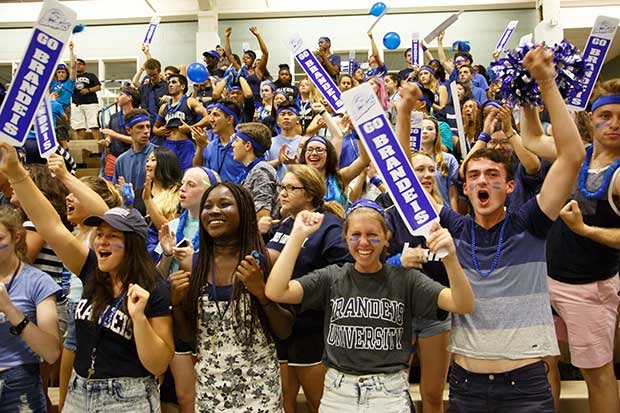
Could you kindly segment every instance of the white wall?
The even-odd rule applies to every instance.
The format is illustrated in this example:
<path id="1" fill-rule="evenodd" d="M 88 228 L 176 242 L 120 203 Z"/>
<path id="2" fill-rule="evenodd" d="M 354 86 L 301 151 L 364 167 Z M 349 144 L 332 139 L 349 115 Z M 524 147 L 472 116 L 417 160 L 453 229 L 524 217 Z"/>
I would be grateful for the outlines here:
<path id="1" fill-rule="evenodd" d="M 292 33 L 300 33 L 308 48 L 315 49 L 318 36 L 327 35 L 332 39 L 332 50 L 366 49 L 369 44 L 366 32 L 372 21 L 372 16 L 328 16 L 324 17 L 253 19 L 243 20 L 219 20 L 219 34 L 222 39 L 226 26 L 233 27 L 232 42 L 233 52 L 240 53 L 243 42 L 249 42 L 251 48 L 259 52 L 257 42 L 248 30 L 250 26 L 256 25 L 266 40 L 270 50 L 270 71 L 276 74 L 277 63 L 290 62 L 288 40 Z M 516 19 L 520 21 L 510 45 L 515 46 L 521 36 L 532 31 L 537 21 L 535 10 L 518 10 L 476 11 L 465 12 L 449 30 L 443 43 L 449 47 L 454 40 L 471 40 L 473 55 L 481 62 L 486 61 L 508 21 Z M 113 26 L 87 26 L 85 31 L 74 36 L 77 55 L 87 60 L 114 58 L 126 58 L 140 56 L 139 46 L 146 30 L 145 23 Z M 195 55 L 197 22 L 180 22 L 176 23 L 162 23 L 157 30 L 152 48 L 152 54 L 164 64 L 188 64 L 197 60 Z M 388 31 L 397 31 L 401 37 L 401 49 L 409 47 L 411 32 L 418 31 L 424 36 L 452 13 L 393 14 L 385 16 L 374 30 L 376 42 L 381 46 L 384 33 Z M 20 60 L 31 33 L 31 29 L 0 29 L 0 62 Z M 214 44 L 197 46 L 199 51 L 214 48 Z"/>

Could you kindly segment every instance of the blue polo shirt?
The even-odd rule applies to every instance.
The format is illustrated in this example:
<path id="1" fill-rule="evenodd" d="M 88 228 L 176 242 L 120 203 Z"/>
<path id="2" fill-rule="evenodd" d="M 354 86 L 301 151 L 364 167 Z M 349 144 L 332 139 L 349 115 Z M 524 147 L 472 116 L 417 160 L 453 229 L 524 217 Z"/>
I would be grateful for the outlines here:
<path id="1" fill-rule="evenodd" d="M 143 188 L 145 180 L 145 166 L 147 158 L 156 146 L 149 142 L 140 152 L 137 152 L 131 147 L 117 158 L 115 166 L 113 181 L 116 185 L 120 176 L 124 176 L 125 182 L 132 184 L 135 192 L 138 188 Z"/>
<path id="2" fill-rule="evenodd" d="M 233 157 L 232 141 L 225 145 L 220 140 L 218 135 L 214 135 L 214 137 L 203 151 L 203 161 L 205 166 L 217 172 L 222 180 L 234 182 L 239 175 L 244 172 L 244 167 L 243 163 L 234 160 Z"/>
<path id="3" fill-rule="evenodd" d="M 156 85 L 152 85 L 150 81 L 142 84 L 138 88 L 140 96 L 140 107 L 148 111 L 150 116 L 151 125 L 154 124 L 161 105 L 160 100 L 163 96 L 168 94 L 168 84 L 162 79 Z"/>

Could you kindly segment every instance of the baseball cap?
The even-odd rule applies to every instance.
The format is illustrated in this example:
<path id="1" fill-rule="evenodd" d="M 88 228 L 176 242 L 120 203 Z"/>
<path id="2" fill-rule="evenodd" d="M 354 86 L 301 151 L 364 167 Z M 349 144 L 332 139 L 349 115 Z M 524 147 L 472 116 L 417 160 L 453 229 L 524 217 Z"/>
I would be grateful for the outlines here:
<path id="1" fill-rule="evenodd" d="M 135 209 L 127 209 L 119 207 L 115 207 L 107 211 L 101 216 L 94 215 L 86 218 L 83 223 L 88 226 L 98 226 L 105 222 L 117 230 L 125 232 L 133 232 L 146 240 L 147 236 L 148 227 L 142 215 Z"/>
<path id="2" fill-rule="evenodd" d="M 210 56 L 218 60 L 222 59 L 221 58 L 220 54 L 215 50 L 211 50 L 203 52 L 203 56 L 205 57 Z"/>

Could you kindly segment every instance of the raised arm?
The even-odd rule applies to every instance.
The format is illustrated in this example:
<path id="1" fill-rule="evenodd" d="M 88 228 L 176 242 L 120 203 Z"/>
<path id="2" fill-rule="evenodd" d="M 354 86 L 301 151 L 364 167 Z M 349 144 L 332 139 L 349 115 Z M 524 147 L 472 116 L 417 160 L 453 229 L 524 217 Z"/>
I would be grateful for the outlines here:
<path id="1" fill-rule="evenodd" d="M 233 56 L 233 55 L 230 43 L 230 37 L 232 32 L 232 28 L 228 26 L 225 30 L 224 43 L 224 50 L 228 59 L 230 64 L 238 71 L 240 68 L 240 66 L 236 61 Z"/>
<path id="2" fill-rule="evenodd" d="M 94 191 L 86 184 L 76 177 L 68 172 L 63 158 L 56 154 L 51 154 L 48 160 L 48 167 L 51 173 L 55 174 L 57 178 L 61 181 L 74 196 L 79 199 L 82 206 L 90 215 L 102 215 L 110 209 L 101 196 Z"/>
<path id="3" fill-rule="evenodd" d="M 323 220 L 323 214 L 304 210 L 297 214 L 291 233 L 287 242 L 278 259 L 275 263 L 267 280 L 265 291 L 266 296 L 271 300 L 282 303 L 295 304 L 301 303 L 303 298 L 303 289 L 300 283 L 295 280 L 291 280 L 292 273 L 303 243 L 306 238 L 318 230 Z"/>
<path id="4" fill-rule="evenodd" d="M 438 50 L 438 56 L 441 63 L 445 70 L 448 77 L 454 68 L 454 64 L 447 58 L 443 45 L 443 39 L 445 35 L 445 32 L 440 32 L 437 38 Z"/>
<path id="5" fill-rule="evenodd" d="M 269 57 L 269 52 L 266 44 L 263 38 L 259 32 L 256 26 L 252 26 L 249 30 L 256 38 L 258 42 L 262 54 L 260 58 L 260 64 L 256 68 L 256 75 L 260 80 L 264 80 L 264 77 L 267 70 L 268 59 Z"/>
<path id="6" fill-rule="evenodd" d="M 78 240 L 73 235 L 65 226 L 52 205 L 36 186 L 25 169 L 19 161 L 15 148 L 5 143 L 0 143 L 0 153 L 4 159 L 0 164 L 0 172 L 6 176 L 19 200 L 22 208 L 35 226 L 39 234 L 48 242 L 67 269 L 74 273 L 79 274 L 86 260 L 88 253 L 88 247 L 84 245 Z"/>
<path id="7" fill-rule="evenodd" d="M 542 126 L 539 115 L 539 110 L 535 107 L 530 106 L 526 107 L 521 107 L 520 120 L 521 137 L 524 147 L 535 154 L 544 159 L 552 161 L 557 157 L 557 153 L 553 137 L 545 135 Z"/>
<path id="8" fill-rule="evenodd" d="M 583 221 L 583 217 L 578 204 L 575 200 L 572 200 L 563 207 L 560 213 L 560 217 L 572 232 L 583 237 L 591 239 L 593 241 L 615 249 L 620 249 L 620 228 L 615 228 L 599 227 L 585 224 Z"/>
<path id="9" fill-rule="evenodd" d="M 371 46 L 372 55 L 375 59 L 379 67 L 383 66 L 384 63 L 380 56 L 380 54 L 377 46 L 375 41 L 374 40 L 373 35 L 371 31 L 368 31 L 367 34 L 370 40 Z"/>
<path id="10" fill-rule="evenodd" d="M 517 131 L 512 128 L 512 108 L 507 105 L 503 105 L 499 112 L 499 117 L 502 123 L 502 129 L 508 140 L 509 140 L 515 154 L 525 169 L 526 174 L 533 175 L 539 172 L 541 168 L 541 163 L 539 158 L 533 153 L 526 149 L 523 145 L 521 137 Z"/>
<path id="11" fill-rule="evenodd" d="M 69 54 L 70 58 L 69 65 L 69 79 L 73 81 L 75 81 L 76 77 L 76 57 L 74 51 L 74 44 L 71 40 L 68 45 L 69 47 Z"/>
<path id="12" fill-rule="evenodd" d="M 401 98 L 397 105 L 396 135 L 400 145 L 403 149 L 407 159 L 411 159 L 410 137 L 411 113 L 414 109 L 416 102 L 422 97 L 422 93 L 416 84 L 409 82 L 403 82 L 399 91 Z"/>
<path id="13" fill-rule="evenodd" d="M 340 169 L 340 174 L 343 181 L 345 191 L 349 184 L 355 177 L 360 175 L 370 163 L 370 159 L 364 146 L 362 145 L 358 145 L 359 151 L 359 157 L 353 161 L 350 165 L 344 168 Z"/>
<path id="14" fill-rule="evenodd" d="M 551 121 L 554 126 L 554 140 L 558 155 L 550 169 L 544 181 L 540 192 L 537 197 L 540 208 L 549 218 L 555 220 L 562 209 L 576 179 L 582 162 L 585 156 L 585 151 L 577 128 L 571 117 L 555 82 L 556 73 L 553 63 L 552 53 L 540 46 L 526 54 L 524 64 L 537 82 L 540 88 L 543 100 L 549 112 Z"/>

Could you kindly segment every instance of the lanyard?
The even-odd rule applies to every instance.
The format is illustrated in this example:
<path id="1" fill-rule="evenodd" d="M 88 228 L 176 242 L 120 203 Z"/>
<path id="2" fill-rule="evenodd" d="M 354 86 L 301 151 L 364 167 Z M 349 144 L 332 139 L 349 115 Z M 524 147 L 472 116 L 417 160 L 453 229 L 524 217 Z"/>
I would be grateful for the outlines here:
<path id="1" fill-rule="evenodd" d="M 21 266 L 21 260 L 18 260 L 18 264 L 15 270 L 10 279 L 8 284 L 6 284 L 6 286 L 7 296 L 10 292 L 10 290 L 16 276 Z"/>
<path id="2" fill-rule="evenodd" d="M 96 353 L 97 347 L 101 338 L 103 328 L 110 325 L 112 321 L 114 316 L 118 310 L 125 296 L 125 292 L 123 292 L 107 310 L 103 312 L 99 319 L 96 334 L 95 344 L 91 352 L 91 362 L 90 366 L 88 370 L 88 375 L 87 380 L 90 380 L 95 373 L 95 369 Z"/>
<path id="3" fill-rule="evenodd" d="M 230 306 L 231 300 L 229 300 L 224 308 L 223 313 L 220 309 L 219 302 L 217 295 L 217 289 L 215 277 L 215 264 L 213 263 L 211 267 L 212 283 L 211 288 L 212 286 L 213 301 L 215 302 L 219 317 L 222 319 L 228 310 L 229 306 Z"/>

